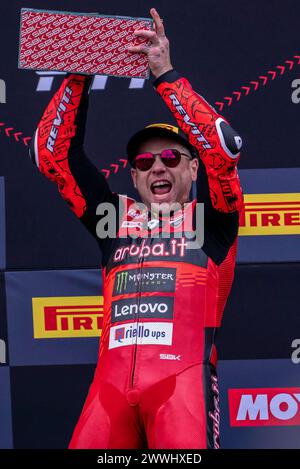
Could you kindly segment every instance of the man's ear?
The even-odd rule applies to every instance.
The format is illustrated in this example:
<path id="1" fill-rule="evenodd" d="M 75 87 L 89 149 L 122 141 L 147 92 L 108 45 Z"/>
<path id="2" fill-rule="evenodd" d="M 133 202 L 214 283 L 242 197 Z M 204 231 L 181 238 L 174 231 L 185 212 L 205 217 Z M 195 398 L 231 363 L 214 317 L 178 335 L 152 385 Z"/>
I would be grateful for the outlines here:
<path id="1" fill-rule="evenodd" d="M 190 163 L 190 167 L 191 171 L 192 181 L 196 181 L 197 180 L 197 176 L 199 167 L 199 162 L 197 158 L 193 158 Z"/>
<path id="2" fill-rule="evenodd" d="M 137 188 L 137 172 L 135 168 L 131 168 L 131 175 L 133 182 L 135 188 Z"/>

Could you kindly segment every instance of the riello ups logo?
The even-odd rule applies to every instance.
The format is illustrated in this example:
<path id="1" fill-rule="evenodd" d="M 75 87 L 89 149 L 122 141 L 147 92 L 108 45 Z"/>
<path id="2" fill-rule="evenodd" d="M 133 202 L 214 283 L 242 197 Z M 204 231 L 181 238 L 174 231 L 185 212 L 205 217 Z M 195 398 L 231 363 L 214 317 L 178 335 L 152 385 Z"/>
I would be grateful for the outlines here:
<path id="1" fill-rule="evenodd" d="M 103 318 L 103 296 L 84 296 L 82 297 L 41 297 L 32 299 L 33 313 L 34 338 L 38 339 L 53 338 L 64 338 L 69 337 L 73 338 L 80 337 L 96 337 L 101 335 Z"/>
<path id="2" fill-rule="evenodd" d="M 300 234 L 300 193 L 281 193 L 279 194 L 247 194 L 244 196 L 245 206 L 245 211 L 240 220 L 240 224 L 239 235 L 287 235 Z"/>

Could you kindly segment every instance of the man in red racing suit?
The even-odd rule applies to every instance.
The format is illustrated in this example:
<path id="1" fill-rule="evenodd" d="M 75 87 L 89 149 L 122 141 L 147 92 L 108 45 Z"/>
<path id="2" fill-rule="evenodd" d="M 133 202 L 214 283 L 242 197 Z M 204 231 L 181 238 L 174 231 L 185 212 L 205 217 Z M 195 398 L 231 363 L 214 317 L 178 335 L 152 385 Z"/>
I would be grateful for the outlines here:
<path id="1" fill-rule="evenodd" d="M 148 59 L 156 80 L 154 86 L 170 110 L 187 139 L 185 143 L 176 136 L 177 129 L 171 126 L 156 126 L 153 135 L 143 145 L 165 143 L 189 153 L 191 159 L 182 158 L 180 165 L 199 164 L 197 183 L 197 198 L 169 217 L 157 216 L 149 211 L 139 212 L 134 200 L 111 192 L 103 175 L 85 156 L 83 145 L 90 77 L 72 74 L 67 76 L 47 107 L 36 130 L 31 156 L 41 172 L 58 186 L 58 190 L 71 209 L 96 239 L 102 252 L 104 308 L 104 321 L 100 343 L 99 360 L 86 402 L 70 443 L 71 448 L 219 448 L 219 397 L 216 372 L 217 355 L 215 345 L 216 330 L 220 326 L 223 310 L 232 284 L 236 254 L 239 212 L 244 204 L 237 171 L 241 139 L 224 119 L 199 95 L 193 90 L 189 82 L 168 66 L 157 71 Z M 181 228 L 183 219 L 192 219 L 194 228 L 196 202 L 204 202 L 204 225 L 195 229 L 204 229 L 204 243 L 196 249 L 189 249 L 186 235 L 176 239 L 174 233 Z M 97 235 L 97 224 L 101 218 L 95 211 L 102 202 L 113 204 L 120 219 L 115 237 L 101 239 Z M 163 178 L 177 182 L 175 171 L 179 168 L 168 168 L 156 155 L 155 164 L 150 171 L 163 174 Z M 153 226 L 157 237 L 122 237 L 124 230 L 138 225 L 143 233 Z M 150 38 L 151 47 L 155 47 L 155 41 L 164 41 L 161 22 L 157 14 L 153 12 L 156 30 Z M 134 150 L 128 145 L 129 158 L 136 176 L 138 170 L 134 166 Z M 161 236 L 167 227 L 170 231 L 170 237 Z M 199 157 L 193 158 L 192 148 L 197 150 Z M 134 178 L 138 190 L 142 190 L 138 179 Z M 160 140 L 159 131 L 168 141 Z"/>

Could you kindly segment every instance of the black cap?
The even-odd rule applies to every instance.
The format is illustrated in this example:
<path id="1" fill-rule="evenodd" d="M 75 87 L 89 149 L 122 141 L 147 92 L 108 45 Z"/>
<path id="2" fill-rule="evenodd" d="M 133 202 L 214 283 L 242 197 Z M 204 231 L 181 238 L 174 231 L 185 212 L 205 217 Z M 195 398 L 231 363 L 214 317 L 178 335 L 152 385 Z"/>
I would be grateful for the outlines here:
<path id="1" fill-rule="evenodd" d="M 170 138 L 180 143 L 184 146 L 191 152 L 192 158 L 198 158 L 198 153 L 195 147 L 190 144 L 185 134 L 177 127 L 170 124 L 158 123 L 149 125 L 132 136 L 127 145 L 127 153 L 128 159 L 131 165 L 135 156 L 138 154 L 139 147 L 144 141 L 153 137 Z"/>

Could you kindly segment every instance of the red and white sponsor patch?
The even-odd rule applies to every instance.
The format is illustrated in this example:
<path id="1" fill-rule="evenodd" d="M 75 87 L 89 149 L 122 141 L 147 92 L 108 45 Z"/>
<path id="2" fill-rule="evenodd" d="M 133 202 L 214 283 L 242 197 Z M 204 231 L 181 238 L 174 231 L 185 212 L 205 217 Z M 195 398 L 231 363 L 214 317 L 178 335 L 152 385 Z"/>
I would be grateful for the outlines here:
<path id="1" fill-rule="evenodd" d="M 291 388 L 266 388 L 244 389 L 229 389 L 228 394 L 229 402 L 230 426 L 259 426 L 300 425 L 300 387 L 293 387 Z"/>
<path id="2" fill-rule="evenodd" d="M 19 60 L 19 67 L 27 69 L 71 72 L 144 78 L 149 78 L 149 70 L 147 58 L 144 54 L 133 54 L 127 51 L 127 44 L 137 45 L 148 41 L 133 35 L 135 29 L 152 29 L 152 20 L 133 18 L 126 18 L 111 16 L 106 17 L 95 14 L 79 14 L 54 12 L 43 10 L 21 9 L 21 22 Z"/>

